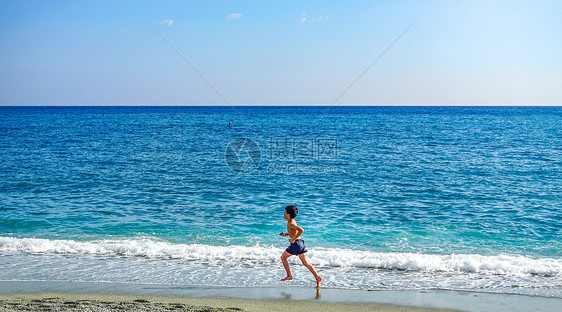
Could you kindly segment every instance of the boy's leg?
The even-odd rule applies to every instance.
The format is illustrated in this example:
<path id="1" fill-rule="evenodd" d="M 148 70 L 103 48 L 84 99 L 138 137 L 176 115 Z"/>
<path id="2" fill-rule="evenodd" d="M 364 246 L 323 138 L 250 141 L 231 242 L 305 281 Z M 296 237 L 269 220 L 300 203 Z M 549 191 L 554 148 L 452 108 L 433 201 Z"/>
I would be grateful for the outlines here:
<path id="1" fill-rule="evenodd" d="M 292 277 L 289 265 L 287 259 L 288 258 L 293 255 L 286 251 L 282 254 L 281 258 L 282 262 L 287 274 L 287 276 L 280 281 L 283 281 L 292 280 Z"/>
<path id="2" fill-rule="evenodd" d="M 317 282 L 317 288 L 319 288 L 322 280 L 322 277 L 319 276 L 313 266 L 309 263 L 305 253 L 303 253 L 299 255 L 299 257 L 304 266 L 307 267 L 314 276 Z"/>

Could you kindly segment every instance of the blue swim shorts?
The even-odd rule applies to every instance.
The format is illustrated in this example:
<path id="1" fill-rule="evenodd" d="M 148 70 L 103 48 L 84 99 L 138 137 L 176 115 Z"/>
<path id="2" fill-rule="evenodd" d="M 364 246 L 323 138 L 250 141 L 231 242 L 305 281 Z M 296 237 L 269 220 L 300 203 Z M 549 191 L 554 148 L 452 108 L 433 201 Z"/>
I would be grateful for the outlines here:
<path id="1" fill-rule="evenodd" d="M 286 250 L 289 253 L 293 255 L 299 255 L 307 252 L 306 248 L 305 247 L 304 240 L 300 239 L 297 239 L 296 241 L 289 246 Z"/>

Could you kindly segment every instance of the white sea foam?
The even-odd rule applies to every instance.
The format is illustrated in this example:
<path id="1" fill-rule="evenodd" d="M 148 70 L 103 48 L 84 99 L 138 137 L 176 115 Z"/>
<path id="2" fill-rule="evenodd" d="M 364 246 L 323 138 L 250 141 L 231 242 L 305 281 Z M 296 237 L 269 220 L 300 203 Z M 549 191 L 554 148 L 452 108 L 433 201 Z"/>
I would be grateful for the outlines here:
<path id="1" fill-rule="evenodd" d="M 84 242 L 69 240 L 56 240 L 29 238 L 0 237 L 0 252 L 5 253 L 59 254 L 78 255 L 91 255 L 112 257 L 119 256 L 164 259 L 179 259 L 206 263 L 241 264 L 266 264 L 279 262 L 279 257 L 284 250 L 280 248 L 257 246 L 214 246 L 198 244 L 177 244 L 149 239 L 119 240 L 104 240 Z M 562 277 L 562 259 L 546 258 L 534 258 L 517 255 L 498 255 L 458 254 L 441 255 L 433 254 L 399 253 L 364 251 L 340 249 L 311 248 L 309 254 L 310 261 L 315 265 L 321 267 L 368 268 L 391 270 L 402 270 L 420 272 L 453 272 L 510 275 L 538 275 Z"/>

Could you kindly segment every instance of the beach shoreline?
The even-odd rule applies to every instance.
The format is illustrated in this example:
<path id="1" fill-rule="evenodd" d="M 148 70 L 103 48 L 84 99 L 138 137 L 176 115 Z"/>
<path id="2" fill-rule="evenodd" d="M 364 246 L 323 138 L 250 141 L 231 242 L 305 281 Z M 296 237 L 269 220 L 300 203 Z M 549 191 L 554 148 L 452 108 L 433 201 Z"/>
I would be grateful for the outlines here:
<path id="1" fill-rule="evenodd" d="M 299 311 L 380 311 L 388 312 L 399 311 L 455 311 L 447 309 L 434 309 L 419 307 L 410 307 L 371 303 L 345 303 L 323 302 L 280 300 L 269 300 L 230 298 L 197 298 L 176 296 L 124 295 L 92 293 L 77 294 L 73 293 L 43 293 L 39 294 L 26 294 L 0 295 L 0 311 L 22 311 L 30 309 L 37 311 L 109 311 L 205 311 L 210 312 L 233 311 L 266 311 L 270 312 Z"/>
<path id="2" fill-rule="evenodd" d="M 554 298 L 459 291 L 433 290 L 404 290 L 376 291 L 333 289 L 327 288 L 318 290 L 311 288 L 289 287 L 232 287 L 131 284 L 36 281 L 0 281 L 0 311 L 21 311 L 7 308 L 10 303 L 13 308 L 15 301 L 26 305 L 35 302 L 41 305 L 60 309 L 64 308 L 64 302 L 76 302 L 83 300 L 91 301 L 92 306 L 107 310 L 111 306 L 123 308 L 118 303 L 126 303 L 133 306 L 133 310 L 142 310 L 144 305 L 156 304 L 147 310 L 155 309 L 159 303 L 169 308 L 173 308 L 173 303 L 198 307 L 211 307 L 217 311 L 228 308 L 234 308 L 246 311 L 490 311 L 526 311 L 554 309 L 562 304 L 562 299 Z"/>

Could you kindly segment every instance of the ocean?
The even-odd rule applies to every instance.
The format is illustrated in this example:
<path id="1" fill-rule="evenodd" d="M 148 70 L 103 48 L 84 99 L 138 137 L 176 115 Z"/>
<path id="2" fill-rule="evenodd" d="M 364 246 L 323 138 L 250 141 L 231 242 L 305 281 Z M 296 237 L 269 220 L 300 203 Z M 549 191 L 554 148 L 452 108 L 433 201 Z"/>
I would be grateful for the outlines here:
<path id="1" fill-rule="evenodd" d="M 290 258 L 294 281 L 280 282 L 285 273 L 280 258 L 289 241 L 278 234 L 286 229 L 284 206 L 299 206 L 298 223 L 303 229 L 309 259 L 324 279 L 324 288 L 375 290 L 405 290 L 436 289 L 517 294 L 562 298 L 562 107 L 223 107 L 0 107 L 0 277 L 0 281 L 33 281 L 239 287 L 315 287 L 313 276 L 294 257 Z"/>

